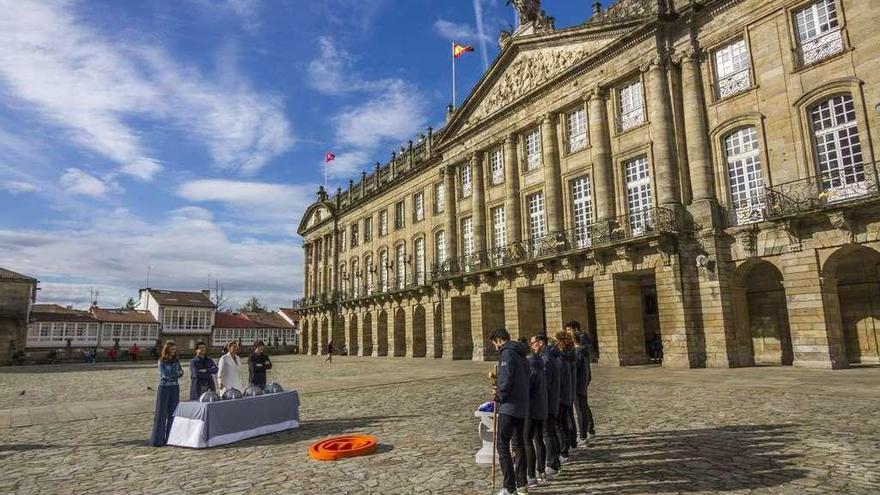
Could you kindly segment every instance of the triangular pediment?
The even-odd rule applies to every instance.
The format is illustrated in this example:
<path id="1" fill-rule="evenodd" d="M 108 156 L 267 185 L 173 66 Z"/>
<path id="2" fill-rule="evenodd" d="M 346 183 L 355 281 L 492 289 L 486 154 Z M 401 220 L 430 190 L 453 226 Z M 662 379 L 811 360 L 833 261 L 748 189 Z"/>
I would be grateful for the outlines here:
<path id="1" fill-rule="evenodd" d="M 333 217 L 334 211 L 330 206 L 330 205 L 324 202 L 318 202 L 312 204 L 306 211 L 303 216 L 297 231 L 301 235 L 320 225 Z"/>

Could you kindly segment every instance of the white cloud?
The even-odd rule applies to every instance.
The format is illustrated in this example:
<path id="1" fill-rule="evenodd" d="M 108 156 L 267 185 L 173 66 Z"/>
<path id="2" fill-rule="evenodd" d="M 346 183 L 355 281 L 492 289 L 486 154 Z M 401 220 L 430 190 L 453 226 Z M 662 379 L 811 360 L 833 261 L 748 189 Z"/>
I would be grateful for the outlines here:
<path id="1" fill-rule="evenodd" d="M 100 198 L 111 192 L 116 192 L 120 190 L 118 185 L 111 180 L 105 180 L 94 176 L 78 168 L 68 168 L 60 178 L 59 182 L 63 189 L 69 193 Z"/>
<path id="2" fill-rule="evenodd" d="M 151 266 L 151 287 L 196 290 L 208 287 L 212 278 L 220 279 L 235 302 L 242 302 L 254 294 L 271 306 L 286 305 L 301 292 L 302 250 L 292 237 L 285 237 L 273 242 L 230 238 L 211 219 L 210 213 L 200 208 L 190 207 L 171 211 L 164 222 L 148 222 L 124 210 L 98 212 L 92 222 L 44 232 L 24 230 L 0 230 L 0 265 L 41 279 L 40 301 L 85 306 L 88 302 L 89 287 L 101 288 L 101 305 L 121 306 L 128 297 L 136 297 L 138 288 L 144 286 L 147 267 Z"/>
<path id="3" fill-rule="evenodd" d="M 293 142 L 281 99 L 253 92 L 245 80 L 233 74 L 221 80 L 212 80 L 184 63 L 176 61 L 160 48 L 127 40 L 115 40 L 86 25 L 74 12 L 75 3 L 49 3 L 18 0 L 0 0 L 0 79 L 8 90 L 5 99 L 25 102 L 45 120 L 66 130 L 63 137 L 118 164 L 120 172 L 148 181 L 161 169 L 160 160 L 144 143 L 139 133 L 128 123 L 131 118 L 144 118 L 172 124 L 209 149 L 216 166 L 251 173 L 260 169 L 267 161 L 289 149 Z"/>
<path id="4" fill-rule="evenodd" d="M 310 86 L 320 92 L 327 94 L 342 94 L 356 90 L 360 88 L 360 84 L 348 79 L 350 60 L 349 54 L 336 46 L 333 40 L 328 37 L 320 37 L 318 41 L 319 55 L 308 64 L 307 73 Z"/>
<path id="5" fill-rule="evenodd" d="M 434 24 L 434 30 L 442 37 L 447 40 L 458 43 L 473 42 L 479 39 L 479 37 L 472 26 L 462 23 L 456 23 L 443 19 L 438 19 Z"/>
<path id="6" fill-rule="evenodd" d="M 29 182 L 21 181 L 10 180 L 0 183 L 0 188 L 4 189 L 14 195 L 22 193 L 29 193 L 36 192 L 40 190 L 38 186 Z"/>
<path id="7" fill-rule="evenodd" d="M 271 225 L 277 234 L 296 228 L 295 223 L 313 199 L 318 186 L 313 184 L 302 184 L 290 185 L 218 179 L 200 179 L 186 182 L 177 189 L 177 195 L 192 202 L 207 203 L 219 203 L 225 205 L 233 216 L 239 219 L 248 219 L 251 225 L 256 221 L 280 221 Z"/>

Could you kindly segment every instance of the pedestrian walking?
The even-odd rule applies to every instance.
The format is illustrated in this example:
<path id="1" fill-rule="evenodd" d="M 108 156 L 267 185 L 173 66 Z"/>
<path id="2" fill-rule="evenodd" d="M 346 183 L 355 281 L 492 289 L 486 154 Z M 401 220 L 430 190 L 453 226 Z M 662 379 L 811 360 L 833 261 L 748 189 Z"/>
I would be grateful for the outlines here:
<path id="1" fill-rule="evenodd" d="M 179 402 L 180 393 L 178 380 L 184 374 L 178 359 L 176 346 L 173 341 L 167 341 L 163 347 L 158 363 L 159 379 L 159 384 L 157 388 L 157 395 L 154 422 L 150 442 L 153 447 L 165 446 L 174 420 L 174 413 Z"/>
<path id="2" fill-rule="evenodd" d="M 591 438 L 595 436 L 594 418 L 588 402 L 588 388 L 591 382 L 591 340 L 588 333 L 585 332 L 580 334 L 580 339 L 579 344 L 576 348 L 576 361 L 577 365 L 576 382 L 575 410 L 577 414 L 577 419 L 579 442 L 582 446 Z"/>
<path id="3" fill-rule="evenodd" d="M 491 332 L 489 338 L 491 343 L 500 354 L 496 388 L 497 441 L 496 448 L 504 485 L 498 495 L 512 495 L 517 493 L 518 487 L 525 489 L 527 485 L 526 461 L 523 434 L 524 421 L 529 417 L 529 365 L 525 357 L 529 351 L 524 343 L 510 341 L 509 333 L 504 329 L 498 329 Z M 513 449 L 513 458 L 510 456 Z"/>
<path id="4" fill-rule="evenodd" d="M 559 447 L 557 419 L 560 405 L 559 400 L 560 390 L 561 356 L 557 348 L 551 347 L 546 334 L 538 334 L 533 339 L 533 350 L 539 353 L 544 363 L 545 382 L 547 390 L 547 415 L 544 425 L 543 437 L 545 445 L 545 480 L 551 479 L 557 474 L 561 467 L 559 456 Z"/>
<path id="5" fill-rule="evenodd" d="M 573 417 L 575 362 L 574 345 L 570 333 L 563 331 L 555 333 L 556 345 L 561 356 L 560 391 L 558 421 L 559 452 L 560 462 L 564 463 L 568 461 L 570 449 L 575 427 Z"/>
<path id="6" fill-rule="evenodd" d="M 544 428 L 544 423 L 547 417 L 547 391 L 544 361 L 540 354 L 540 347 L 536 338 L 532 337 L 529 342 L 529 346 L 532 352 L 527 357 L 529 365 L 529 417 L 525 420 L 524 430 L 527 470 L 527 481 L 529 486 L 545 481 L 546 452 L 543 432 Z"/>
<path id="7" fill-rule="evenodd" d="M 332 341 L 329 341 L 326 348 L 327 352 L 327 357 L 324 362 L 328 362 L 332 364 L 333 349 L 333 345 Z"/>

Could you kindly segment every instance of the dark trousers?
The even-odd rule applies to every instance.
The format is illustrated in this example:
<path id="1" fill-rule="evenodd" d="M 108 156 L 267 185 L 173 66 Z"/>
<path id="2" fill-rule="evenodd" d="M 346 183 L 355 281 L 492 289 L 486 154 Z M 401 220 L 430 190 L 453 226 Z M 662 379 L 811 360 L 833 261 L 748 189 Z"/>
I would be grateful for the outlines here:
<path id="1" fill-rule="evenodd" d="M 587 433 L 595 434 L 594 421 L 590 407 L 588 403 L 588 394 L 580 395 L 579 393 L 576 397 L 576 402 L 575 406 L 577 414 L 579 437 L 582 440 L 586 439 Z"/>
<path id="2" fill-rule="evenodd" d="M 571 439 L 574 433 L 573 430 L 574 426 L 572 405 L 568 405 L 560 404 L 558 416 L 557 417 L 558 427 L 559 451 L 561 456 L 565 457 L 569 457 L 569 449 L 571 445 Z"/>
<path id="3" fill-rule="evenodd" d="M 544 422 L 544 433 L 543 437 L 546 450 L 546 466 L 550 468 L 558 470 L 560 466 L 559 457 L 559 446 L 557 432 L 557 415 L 548 414 L 547 418 Z"/>
<path id="4" fill-rule="evenodd" d="M 267 382 L 267 377 L 265 371 L 261 372 L 258 372 L 251 375 L 250 380 L 251 384 L 256 386 L 265 387 Z"/>
<path id="5" fill-rule="evenodd" d="M 151 445 L 156 447 L 166 445 L 174 417 L 174 413 L 179 402 L 179 396 L 180 392 L 179 385 L 167 385 L 158 387 L 154 424 L 150 441 Z"/>
<path id="6" fill-rule="evenodd" d="M 536 478 L 536 471 L 543 475 L 545 470 L 546 457 L 545 453 L 544 434 L 544 420 L 530 419 L 525 419 L 524 429 L 525 449 L 528 478 Z"/>
<path id="7" fill-rule="evenodd" d="M 499 413 L 498 419 L 497 444 L 498 459 L 502 474 L 504 488 L 511 492 L 515 492 L 518 486 L 525 487 L 527 483 L 526 474 L 526 462 L 523 435 L 524 420 L 505 414 Z M 513 460 L 511 456 L 511 446 L 513 450 Z"/>
<path id="8" fill-rule="evenodd" d="M 189 399 L 193 401 L 198 400 L 201 396 L 203 394 L 208 391 L 216 391 L 213 379 L 209 380 L 191 380 L 190 394 Z"/>

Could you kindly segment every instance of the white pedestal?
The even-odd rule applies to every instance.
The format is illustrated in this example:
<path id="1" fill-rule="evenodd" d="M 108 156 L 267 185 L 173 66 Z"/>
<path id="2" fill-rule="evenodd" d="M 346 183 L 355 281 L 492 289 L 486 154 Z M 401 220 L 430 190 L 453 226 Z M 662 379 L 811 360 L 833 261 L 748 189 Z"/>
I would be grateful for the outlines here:
<path id="1" fill-rule="evenodd" d="M 475 456 L 476 464 L 483 466 L 492 466 L 494 457 L 496 458 L 495 462 L 497 463 L 497 456 L 493 455 L 494 417 L 494 412 L 485 412 L 477 411 L 473 414 L 481 420 L 478 427 L 478 433 L 482 442 L 482 446 Z"/>

